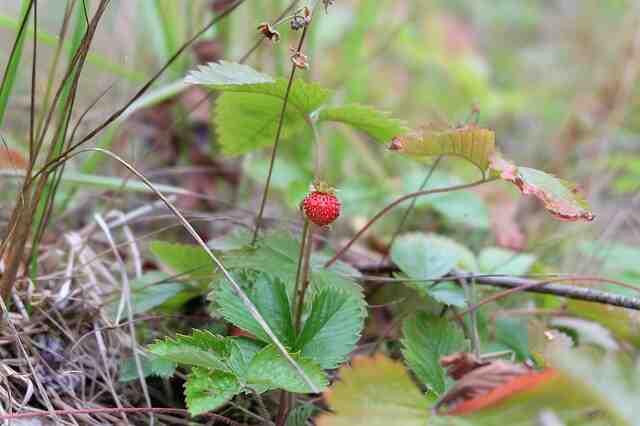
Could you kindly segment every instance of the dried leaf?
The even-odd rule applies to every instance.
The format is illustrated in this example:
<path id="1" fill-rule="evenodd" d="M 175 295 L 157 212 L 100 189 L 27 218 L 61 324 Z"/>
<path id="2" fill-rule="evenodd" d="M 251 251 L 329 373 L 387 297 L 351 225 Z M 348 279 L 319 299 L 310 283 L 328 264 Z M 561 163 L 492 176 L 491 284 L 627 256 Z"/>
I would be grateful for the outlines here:
<path id="1" fill-rule="evenodd" d="M 431 125 L 414 132 L 394 137 L 388 149 L 413 157 L 448 156 L 456 156 L 461 157 L 474 164 L 484 173 L 489 165 L 489 160 L 496 150 L 495 143 L 495 135 L 492 130 L 481 128 L 474 125 L 468 125 L 457 128 L 439 129 Z"/>
<path id="2" fill-rule="evenodd" d="M 471 354 L 458 353 L 441 359 L 441 365 L 448 367 L 448 374 L 452 377 L 460 379 L 439 401 L 434 408 L 441 413 L 452 415 L 468 414 L 496 404 L 517 393 L 533 388 L 538 384 L 556 376 L 555 370 L 549 369 L 538 372 L 522 364 L 516 364 L 504 361 L 483 362 Z"/>
<path id="3" fill-rule="evenodd" d="M 539 199 L 552 216 L 563 221 L 592 221 L 595 217 L 589 209 L 589 205 L 576 185 L 536 169 L 516 166 L 509 161 L 503 158 L 499 152 L 495 152 L 490 158 L 490 167 L 501 179 L 511 182 L 525 195 L 533 195 Z"/>

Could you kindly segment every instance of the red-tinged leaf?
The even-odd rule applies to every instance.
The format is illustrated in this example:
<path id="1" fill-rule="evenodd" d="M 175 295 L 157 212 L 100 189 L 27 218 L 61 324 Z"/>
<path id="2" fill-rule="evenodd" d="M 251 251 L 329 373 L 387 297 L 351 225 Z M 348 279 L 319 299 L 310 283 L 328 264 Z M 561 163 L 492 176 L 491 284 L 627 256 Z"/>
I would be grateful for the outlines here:
<path id="1" fill-rule="evenodd" d="M 430 415 L 428 402 L 411 380 L 406 370 L 401 363 L 393 361 L 381 355 L 372 358 L 360 356 L 354 358 L 351 367 L 342 367 L 339 372 L 340 380 L 333 385 L 331 389 L 323 393 L 334 414 L 324 414 L 317 419 L 317 426 L 384 426 L 388 425 L 405 426 L 420 426 L 425 425 Z"/>
<path id="2" fill-rule="evenodd" d="M 430 126 L 399 136 L 394 137 L 388 149 L 413 157 L 457 156 L 465 159 L 475 165 L 484 173 L 488 167 L 490 158 L 495 153 L 495 135 L 492 130 L 481 128 L 474 125 L 465 126 L 456 128 L 440 129 Z"/>
<path id="3" fill-rule="evenodd" d="M 448 415 L 466 415 L 497 404 L 515 395 L 535 388 L 541 384 L 549 382 L 558 376 L 554 369 L 547 369 L 539 372 L 533 371 L 526 374 L 514 377 L 494 388 L 486 393 L 458 404 L 452 409 L 447 412 Z"/>
<path id="4" fill-rule="evenodd" d="M 576 185 L 536 169 L 516 166 L 511 162 L 503 158 L 499 152 L 495 152 L 490 159 L 490 167 L 501 179 L 511 182 L 525 195 L 533 195 L 539 199 L 552 216 L 559 220 L 566 221 L 592 221 L 595 217 L 591 211 L 587 202 Z"/>

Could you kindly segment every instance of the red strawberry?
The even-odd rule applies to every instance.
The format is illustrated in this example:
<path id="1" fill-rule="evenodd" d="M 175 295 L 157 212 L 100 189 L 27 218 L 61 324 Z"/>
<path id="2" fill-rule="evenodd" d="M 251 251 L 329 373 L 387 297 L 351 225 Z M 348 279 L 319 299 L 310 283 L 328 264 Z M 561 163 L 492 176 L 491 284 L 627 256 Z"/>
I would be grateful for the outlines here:
<path id="1" fill-rule="evenodd" d="M 334 189 L 328 185 L 323 183 L 317 183 L 312 187 L 312 191 L 305 197 L 302 203 L 302 208 L 306 217 L 313 223 L 319 226 L 325 226 L 334 222 L 340 214 L 341 204 L 335 193 Z"/>

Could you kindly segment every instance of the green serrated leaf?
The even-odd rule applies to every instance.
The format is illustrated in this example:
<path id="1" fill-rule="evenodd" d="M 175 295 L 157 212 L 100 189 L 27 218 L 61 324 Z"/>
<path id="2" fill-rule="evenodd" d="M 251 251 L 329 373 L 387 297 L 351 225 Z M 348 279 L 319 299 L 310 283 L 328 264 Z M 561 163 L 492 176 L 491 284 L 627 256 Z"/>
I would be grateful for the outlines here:
<path id="1" fill-rule="evenodd" d="M 311 310 L 297 339 L 295 348 L 301 351 L 302 355 L 312 359 L 325 369 L 333 369 L 346 359 L 348 354 L 354 349 L 364 324 L 364 302 L 361 297 L 356 297 L 330 287 L 317 291 L 311 302 Z"/>
<path id="2" fill-rule="evenodd" d="M 200 247 L 196 245 L 171 243 L 159 241 L 153 241 L 150 245 L 151 252 L 164 264 L 173 270 L 181 279 L 185 276 L 190 277 L 196 281 L 199 286 L 205 286 L 215 279 L 215 267 L 207 253 Z"/>
<path id="3" fill-rule="evenodd" d="M 247 65 L 225 61 L 217 62 L 199 66 L 198 71 L 191 71 L 185 79 L 185 83 L 189 84 L 202 85 L 219 90 L 232 89 L 241 86 L 256 85 L 270 83 L 274 82 L 273 78 L 266 74 L 259 72 Z"/>
<path id="4" fill-rule="evenodd" d="M 219 97 L 216 103 L 214 118 L 218 135 L 217 140 L 220 144 L 224 153 L 228 155 L 240 155 L 253 150 L 271 145 L 274 141 L 275 136 L 288 82 L 283 79 L 278 79 L 273 83 L 254 85 L 246 85 L 234 86 L 230 89 L 226 86 L 221 89 L 227 91 Z M 295 79 L 291 88 L 281 136 L 285 141 L 303 130 L 310 131 L 306 123 L 307 117 L 327 100 L 330 92 L 316 84 L 306 82 L 300 79 Z"/>
<path id="5" fill-rule="evenodd" d="M 389 142 L 394 137 L 400 135 L 408 131 L 402 120 L 395 119 L 390 117 L 389 113 L 380 111 L 368 106 L 357 104 L 349 104 L 347 105 L 322 108 L 318 117 L 318 121 L 324 121 L 341 122 L 364 132 L 377 141 L 383 143 Z"/>
<path id="6" fill-rule="evenodd" d="M 154 343 L 149 346 L 149 351 L 158 357 L 174 362 L 174 363 L 201 367 L 213 370 L 231 371 L 227 362 L 230 355 L 230 340 L 204 330 L 194 330 L 193 335 L 178 335 L 174 339 L 168 338 Z"/>
<path id="7" fill-rule="evenodd" d="M 211 371 L 198 368 L 194 368 L 189 375 L 185 387 L 185 397 L 187 406 L 191 415 L 197 415 L 217 409 L 232 398 L 242 390 L 241 386 L 234 375 L 220 371 Z"/>
<path id="8" fill-rule="evenodd" d="M 289 290 L 292 290 L 292 285 L 295 280 L 299 251 L 300 242 L 288 232 L 280 231 L 267 233 L 257 242 L 256 247 L 246 247 L 239 250 L 230 251 L 222 255 L 224 265 L 231 269 L 249 269 L 266 273 L 278 278 L 288 285 Z M 329 285 L 355 294 L 361 294 L 361 287 L 353 281 L 345 278 L 341 275 L 352 276 L 356 277 L 360 275 L 358 271 L 342 262 L 338 261 L 328 270 L 324 269 L 323 265 L 329 257 L 324 253 L 314 253 L 311 258 L 311 276 L 312 290 Z"/>
<path id="9" fill-rule="evenodd" d="M 255 340 L 243 337 L 237 337 L 232 340 L 229 348 L 230 350 L 230 355 L 227 362 L 231 370 L 239 379 L 245 385 L 247 378 L 247 374 L 250 363 L 257 353 L 265 347 L 264 344 Z"/>
<path id="10" fill-rule="evenodd" d="M 453 322 L 446 318 L 438 317 L 419 311 L 416 315 L 405 320 L 403 326 L 403 354 L 410 368 L 427 387 L 438 395 L 442 394 L 452 382 L 443 367 L 440 366 L 440 358 L 463 349 L 465 340 L 462 332 Z"/>
<path id="11" fill-rule="evenodd" d="M 294 341 L 293 324 L 291 316 L 291 309 L 286 289 L 283 282 L 266 274 L 260 274 L 247 294 L 270 327 L 281 342 L 287 347 L 291 347 Z M 221 283 L 213 294 L 213 298 L 220 307 L 219 309 L 224 318 L 238 327 L 252 334 L 257 338 L 267 343 L 272 342 L 259 324 L 247 310 L 243 302 L 227 283 Z"/>
<path id="12" fill-rule="evenodd" d="M 308 393 L 312 392 L 307 383 L 301 378 L 299 374 L 274 346 L 269 345 L 258 353 L 253 359 L 249 367 L 248 374 L 248 380 L 250 386 L 256 385 L 270 389 L 283 389 L 291 392 L 302 393 Z M 322 390 L 326 388 L 328 384 L 326 375 L 318 364 L 313 361 L 298 354 L 291 354 L 291 356 L 300 366 L 305 373 L 318 389 Z"/>

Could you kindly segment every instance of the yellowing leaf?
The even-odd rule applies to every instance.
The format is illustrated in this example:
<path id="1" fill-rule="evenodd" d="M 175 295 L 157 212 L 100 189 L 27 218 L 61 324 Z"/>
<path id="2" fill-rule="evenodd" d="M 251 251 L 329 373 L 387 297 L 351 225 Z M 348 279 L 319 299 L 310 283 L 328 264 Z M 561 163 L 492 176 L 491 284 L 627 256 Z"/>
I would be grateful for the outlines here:
<path id="1" fill-rule="evenodd" d="M 402 364 L 393 361 L 381 355 L 372 358 L 360 356 L 354 358 L 351 367 L 344 367 L 339 370 L 341 381 L 335 383 L 332 388 L 324 393 L 325 398 L 335 414 L 324 414 L 317 419 L 317 426 L 421 426 L 425 425 L 430 415 L 429 403 L 411 380 Z"/>
<path id="2" fill-rule="evenodd" d="M 539 170 L 525 167 L 518 167 L 502 157 L 500 153 L 496 152 L 491 156 L 490 166 L 497 176 L 504 180 L 511 182 L 525 195 L 533 195 L 539 199 L 550 214 L 557 219 L 564 221 L 592 221 L 595 217 L 590 210 L 588 203 L 575 184 L 558 178 Z"/>
<path id="3" fill-rule="evenodd" d="M 400 136 L 396 136 L 392 141 L 388 149 L 413 157 L 450 156 L 457 156 L 465 159 L 475 165 L 484 173 L 489 165 L 489 159 L 495 151 L 495 133 L 491 130 L 478 127 L 474 125 L 467 125 L 463 127 L 446 129 L 439 129 L 428 127 Z"/>

